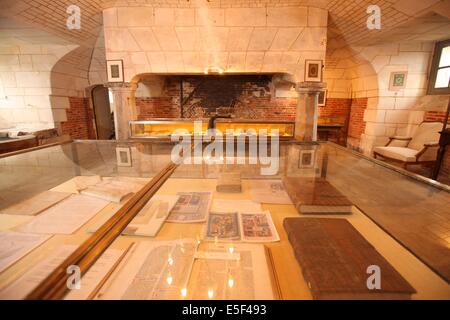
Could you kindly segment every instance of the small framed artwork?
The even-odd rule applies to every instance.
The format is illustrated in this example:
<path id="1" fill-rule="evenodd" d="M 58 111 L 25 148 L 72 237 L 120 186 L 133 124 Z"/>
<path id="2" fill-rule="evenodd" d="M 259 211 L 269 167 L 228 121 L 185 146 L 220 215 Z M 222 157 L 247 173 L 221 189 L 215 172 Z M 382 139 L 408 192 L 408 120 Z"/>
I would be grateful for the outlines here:
<path id="1" fill-rule="evenodd" d="M 391 91 L 395 91 L 403 89 L 406 87 L 407 73 L 407 71 L 402 71 L 398 72 L 392 72 L 390 76 L 389 89 Z"/>
<path id="2" fill-rule="evenodd" d="M 318 98 L 318 106 L 325 106 L 326 102 L 327 92 L 327 90 L 322 90 L 324 91 L 320 91 Z"/>
<path id="3" fill-rule="evenodd" d="M 107 74 L 108 82 L 122 82 L 124 81 L 123 72 L 123 61 L 121 60 L 107 60 Z"/>
<path id="4" fill-rule="evenodd" d="M 314 164 L 315 150 L 300 150 L 299 156 L 299 160 L 298 167 L 301 168 L 313 168 L 314 166 Z"/>
<path id="5" fill-rule="evenodd" d="M 321 82 L 322 80 L 322 70 L 323 64 L 322 60 L 306 60 L 305 63 L 305 81 L 316 82 Z"/>
<path id="6" fill-rule="evenodd" d="M 126 167 L 131 167 L 132 165 L 131 152 L 129 147 L 116 147 L 117 166 Z"/>

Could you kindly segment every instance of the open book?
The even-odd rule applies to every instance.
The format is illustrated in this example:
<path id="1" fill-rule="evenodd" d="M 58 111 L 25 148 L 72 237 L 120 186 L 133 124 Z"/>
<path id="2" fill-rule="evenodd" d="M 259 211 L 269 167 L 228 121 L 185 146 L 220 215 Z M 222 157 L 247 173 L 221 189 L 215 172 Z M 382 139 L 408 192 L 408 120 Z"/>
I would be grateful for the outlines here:
<path id="1" fill-rule="evenodd" d="M 240 240 L 246 242 L 272 242 L 279 241 L 279 237 L 276 229 L 274 225 L 269 211 L 263 211 L 265 212 L 247 213 L 241 213 L 235 212 L 227 213 L 211 212 L 209 213 L 205 233 L 205 239 L 210 240 L 224 241 L 231 240 Z"/>

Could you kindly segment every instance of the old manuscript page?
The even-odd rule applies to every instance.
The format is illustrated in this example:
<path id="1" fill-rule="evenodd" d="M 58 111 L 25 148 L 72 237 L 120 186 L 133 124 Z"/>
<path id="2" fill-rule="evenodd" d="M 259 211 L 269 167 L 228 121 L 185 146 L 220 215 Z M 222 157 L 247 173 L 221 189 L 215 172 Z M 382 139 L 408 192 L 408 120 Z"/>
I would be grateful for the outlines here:
<path id="1" fill-rule="evenodd" d="M 292 204 L 292 201 L 287 193 L 281 180 L 249 180 L 249 187 L 251 199 L 256 202 L 275 204 Z"/>
<path id="2" fill-rule="evenodd" d="M 70 254 L 76 250 L 77 246 L 73 245 L 63 245 L 54 250 L 50 255 L 39 262 L 13 282 L 0 291 L 0 299 L 24 299 L 29 294 L 57 268 Z M 81 279 L 79 289 L 71 289 L 65 298 L 70 300 L 79 299 L 88 299 L 98 284 L 103 280 L 119 258 L 123 255 L 124 250 L 111 249 L 107 249 Z"/>
<path id="3" fill-rule="evenodd" d="M 240 260 L 224 259 L 197 259 L 189 282 L 188 293 L 189 291 L 188 299 L 222 299 L 226 300 L 261 299 L 266 299 L 270 300 L 275 298 L 272 287 L 270 271 L 268 265 L 264 245 L 252 244 L 233 244 L 234 252 L 240 254 Z M 227 253 L 230 249 L 229 245 L 225 244 L 219 244 L 207 243 L 202 245 L 202 251 L 217 252 Z"/>
<path id="4" fill-rule="evenodd" d="M 191 271 L 197 246 L 197 241 L 192 239 L 182 239 L 171 241 L 155 241 L 141 242 L 136 245 L 129 254 L 122 262 L 105 285 L 99 292 L 96 299 L 115 300 L 121 299 L 128 300 L 146 300 L 155 299 L 159 300 L 168 299 L 178 299 L 182 298 L 182 289 L 186 287 Z"/>
<path id="5" fill-rule="evenodd" d="M 25 233 L 10 231 L 0 231 L 0 272 L 1 272 L 20 259 L 41 244 L 51 237 L 51 235 L 44 235 Z"/>
<path id="6" fill-rule="evenodd" d="M 58 248 L 49 256 L 42 260 L 5 288 L 0 291 L 0 299 L 11 299 L 16 300 L 23 299 L 30 293 L 56 268 L 78 247 L 74 245 L 65 245 Z"/>
<path id="7" fill-rule="evenodd" d="M 208 213 L 212 196 L 212 192 L 178 192 L 177 195 L 179 196 L 178 200 L 168 216 L 167 221 L 170 222 L 187 223 L 204 222 Z"/>
<path id="8" fill-rule="evenodd" d="M 0 214 L 21 215 L 27 215 L 34 216 L 38 214 L 56 204 L 63 200 L 71 195 L 71 193 L 51 191 L 46 191 L 37 195 L 15 204 L 1 210 L 0 209 Z"/>
<path id="9" fill-rule="evenodd" d="M 110 203 L 104 200 L 83 195 L 73 195 L 43 212 L 30 222 L 22 226 L 18 227 L 18 231 L 43 234 L 71 234 L 77 230 L 107 205 Z"/>
<path id="10" fill-rule="evenodd" d="M 156 235 L 165 221 L 170 211 L 174 206 L 178 199 L 178 196 L 160 195 L 154 195 L 140 211 L 137 215 L 124 230 L 122 234 L 126 235 L 145 236 L 152 237 Z"/>

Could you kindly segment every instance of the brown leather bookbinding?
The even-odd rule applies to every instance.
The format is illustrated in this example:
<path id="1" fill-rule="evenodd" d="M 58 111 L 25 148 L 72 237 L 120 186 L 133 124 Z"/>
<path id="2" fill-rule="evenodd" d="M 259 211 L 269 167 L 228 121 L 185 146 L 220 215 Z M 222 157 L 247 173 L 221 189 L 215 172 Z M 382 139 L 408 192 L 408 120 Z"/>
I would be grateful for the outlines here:
<path id="1" fill-rule="evenodd" d="M 415 293 L 416 291 L 364 237 L 345 219 L 321 218 L 286 218 L 283 223 L 297 260 L 314 299 L 410 299 L 411 294 Z M 367 271 L 368 267 L 374 265 L 380 267 L 380 289 L 368 289 L 367 280 L 373 273 Z"/>
<path id="2" fill-rule="evenodd" d="M 287 192 L 299 213 L 304 214 L 352 214 L 352 203 L 341 193 L 327 181 L 322 178 L 310 178 L 288 177 L 283 177 L 283 183 Z"/>

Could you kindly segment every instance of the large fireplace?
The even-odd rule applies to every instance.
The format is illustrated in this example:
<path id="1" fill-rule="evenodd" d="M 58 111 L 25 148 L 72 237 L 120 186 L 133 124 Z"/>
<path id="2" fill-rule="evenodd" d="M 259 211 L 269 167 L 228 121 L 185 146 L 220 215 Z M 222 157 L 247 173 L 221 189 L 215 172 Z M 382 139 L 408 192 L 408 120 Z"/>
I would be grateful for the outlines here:
<path id="1" fill-rule="evenodd" d="M 147 120 L 155 118 L 182 118 L 193 119 L 208 118 L 215 114 L 229 114 L 236 118 L 246 119 L 294 121 L 297 102 L 297 95 L 291 83 L 279 80 L 279 75 L 263 74 L 244 74 L 242 75 L 202 75 L 158 76 L 143 77 L 139 84 L 136 95 L 137 119 L 142 120 Z"/>

